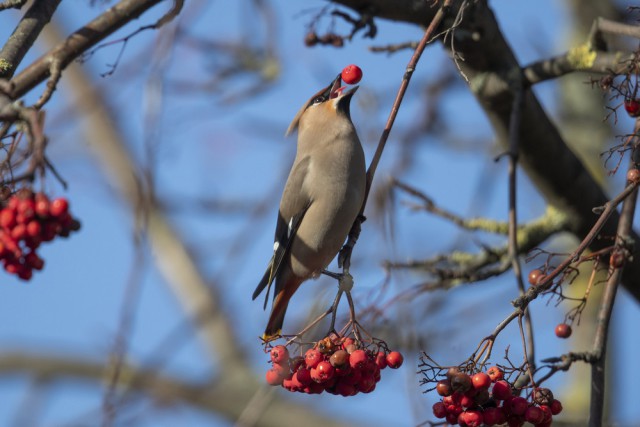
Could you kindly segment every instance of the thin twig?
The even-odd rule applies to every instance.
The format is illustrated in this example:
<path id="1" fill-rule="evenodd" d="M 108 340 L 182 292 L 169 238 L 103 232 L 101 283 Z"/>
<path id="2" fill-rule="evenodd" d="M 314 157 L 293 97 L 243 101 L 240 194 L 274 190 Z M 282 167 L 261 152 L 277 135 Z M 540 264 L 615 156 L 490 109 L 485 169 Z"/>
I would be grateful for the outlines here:
<path id="1" fill-rule="evenodd" d="M 514 95 L 509 128 L 508 201 L 509 206 L 508 219 L 508 240 L 509 256 L 520 296 L 525 293 L 525 289 L 519 255 L 520 254 L 517 230 L 518 230 L 517 207 L 517 168 L 519 153 L 519 140 L 521 129 L 524 90 L 521 79 L 514 83 Z M 535 369 L 535 349 L 531 315 L 530 310 L 524 309 L 524 315 L 526 330 L 526 337 L 525 348 L 529 350 L 524 353 L 529 378 L 533 379 L 533 372 Z M 524 331 L 522 327 L 522 316 L 518 316 L 521 327 L 522 339 L 525 341 Z"/>
<path id="2" fill-rule="evenodd" d="M 423 36 L 407 66 L 399 89 L 395 99 L 386 124 L 367 172 L 367 182 L 366 193 L 362 211 L 363 213 L 367 200 L 373 179 L 383 151 L 396 118 L 403 99 L 414 71 L 422 54 L 433 34 L 438 28 L 451 4 L 451 0 L 447 0 L 439 10 L 426 30 Z"/>
<path id="3" fill-rule="evenodd" d="M 347 299 L 349 307 L 350 315 L 350 320 L 353 324 L 353 330 L 356 340 L 361 341 L 362 341 L 358 327 L 359 325 L 356 319 L 355 310 L 355 306 L 350 292 L 346 292 Z"/>
<path id="4" fill-rule="evenodd" d="M 622 278 L 623 266 L 619 267 L 611 265 L 609 275 L 597 319 L 597 327 L 592 351 L 597 358 L 592 365 L 591 393 L 589 427 L 600 427 L 603 423 L 605 392 L 605 375 L 607 340 L 611 315 L 617 291 Z M 618 225 L 616 240 L 616 250 L 625 251 L 628 238 L 632 228 L 637 198 L 637 188 L 624 200 Z M 634 135 L 640 131 L 640 120 L 636 120 Z M 628 168 L 635 168 L 635 162 L 632 157 Z"/>
<path id="5" fill-rule="evenodd" d="M 413 41 L 411 42 L 407 42 L 392 44 L 384 46 L 373 46 L 369 47 L 369 50 L 374 53 L 383 52 L 389 53 L 389 54 L 397 52 L 401 50 L 410 49 L 414 49 L 418 46 L 418 42 Z"/>
<path id="6" fill-rule="evenodd" d="M 640 38 L 640 28 L 636 25 L 632 25 L 610 20 L 602 17 L 599 17 L 596 21 L 596 26 L 599 31 L 617 35 L 627 36 L 636 38 Z"/>
<path id="7" fill-rule="evenodd" d="M 528 358 L 531 352 L 531 348 L 528 348 L 527 341 L 529 341 L 530 336 L 529 335 L 530 331 L 526 331 L 526 339 L 525 336 L 525 332 L 523 324 L 523 316 L 518 316 L 518 323 L 523 349 L 523 353 L 526 359 L 527 380 L 522 379 L 523 375 L 519 377 L 516 381 L 516 388 L 518 389 L 523 388 L 527 381 L 535 387 L 534 372 L 536 368 L 532 366 L 533 360 Z M 530 310 L 525 310 L 525 317 L 528 312 Z"/>
<path id="8" fill-rule="evenodd" d="M 521 266 L 519 260 L 519 255 L 517 233 L 518 224 L 517 215 L 517 175 L 518 149 L 523 97 L 523 90 L 521 85 L 518 81 L 518 87 L 515 92 L 513 102 L 509 132 L 508 197 L 508 251 L 520 293 L 524 293 L 524 284 L 522 278 Z"/>
<path id="9" fill-rule="evenodd" d="M 307 332 L 326 317 L 334 311 L 332 306 L 310 323 L 301 331 L 294 335 L 286 342 L 285 346 L 288 346 L 295 341 L 300 338 Z"/>
<path id="10" fill-rule="evenodd" d="M 360 234 L 361 225 L 365 218 L 363 214 L 367 203 L 374 175 L 397 115 L 411 78 L 417 66 L 419 60 L 426 46 L 432 39 L 433 35 L 440 25 L 451 7 L 452 0 L 445 0 L 443 4 L 436 13 L 433 19 L 427 28 L 420 42 L 416 48 L 407 66 L 402 80 L 388 118 L 382 133 L 377 147 L 366 174 L 366 188 L 365 195 L 361 209 L 360 214 L 356 219 L 349 234 L 347 242 L 340 251 L 338 263 L 348 270 L 350 266 L 350 260 L 353 247 Z"/>
<path id="11" fill-rule="evenodd" d="M 117 398 L 117 387 L 121 380 L 122 373 L 129 347 L 128 342 L 133 332 L 133 327 L 134 319 L 140 298 L 141 288 L 141 276 L 144 270 L 144 246 L 138 240 L 134 261 L 131 266 L 130 276 L 126 287 L 122 309 L 120 314 L 118 330 L 109 358 L 109 364 L 107 368 L 109 374 L 105 391 L 102 403 L 102 427 L 110 427 L 114 424 L 118 410 L 120 399 Z"/>
<path id="12" fill-rule="evenodd" d="M 553 357 L 542 360 L 543 363 L 550 363 L 550 366 L 545 366 L 541 368 L 548 368 L 549 372 L 539 378 L 536 382 L 538 386 L 540 385 L 550 378 L 556 373 L 560 371 L 568 371 L 573 363 L 577 361 L 581 361 L 587 363 L 594 363 L 595 360 L 592 352 L 581 352 L 580 353 L 570 352 L 559 357 Z"/>
<path id="13" fill-rule="evenodd" d="M 14 99 L 18 99 L 49 77 L 51 72 L 51 64 L 53 60 L 59 60 L 61 70 L 90 48 L 126 24 L 137 18 L 163 0 L 122 0 L 107 11 L 73 33 L 57 46 L 35 61 L 12 79 L 13 89 L 10 96 Z M 168 14 L 174 14 L 172 9 Z M 164 19 L 162 17 L 156 26 Z"/>
<path id="14" fill-rule="evenodd" d="M 553 286 L 553 279 L 568 267 L 573 262 L 580 257 L 580 255 L 598 235 L 607 220 L 615 210 L 618 204 L 625 200 L 635 191 L 638 186 L 638 181 L 630 184 L 619 194 L 613 199 L 606 203 L 603 212 L 596 223 L 583 241 L 579 244 L 578 248 L 557 267 L 544 278 L 539 284 L 534 287 L 530 287 L 528 291 L 523 295 L 514 300 L 511 304 L 516 308 L 509 315 L 498 324 L 490 336 L 486 337 L 482 341 L 489 339 L 495 339 L 503 329 L 504 329 L 515 319 L 523 315 L 530 302 L 537 298 L 538 295 L 549 289 Z"/>
<path id="15" fill-rule="evenodd" d="M 559 275 L 572 263 L 577 260 L 580 256 L 597 237 L 607 221 L 616 210 L 617 206 L 633 193 L 640 184 L 640 182 L 631 182 L 617 196 L 610 200 L 603 206 L 596 209 L 600 215 L 598 219 L 589 232 L 570 256 L 569 256 L 553 270 L 547 274 L 544 279 L 534 287 L 530 287 L 526 293 L 512 302 L 515 308 L 523 309 L 541 293 L 545 292 L 553 286 L 553 279 Z"/>

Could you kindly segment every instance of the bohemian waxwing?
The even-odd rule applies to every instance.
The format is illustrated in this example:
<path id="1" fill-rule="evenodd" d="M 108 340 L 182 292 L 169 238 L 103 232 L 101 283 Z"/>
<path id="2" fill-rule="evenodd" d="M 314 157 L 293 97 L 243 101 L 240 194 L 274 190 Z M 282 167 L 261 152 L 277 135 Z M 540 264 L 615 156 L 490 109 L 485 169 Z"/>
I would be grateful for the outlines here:
<path id="1" fill-rule="evenodd" d="M 298 129 L 297 153 L 283 192 L 276 226 L 273 256 L 262 279 L 253 293 L 253 300 L 268 286 L 265 298 L 265 309 L 271 284 L 275 279 L 275 290 L 272 309 L 263 337 L 267 339 L 280 334 L 289 301 L 303 281 L 319 276 L 340 250 L 362 206 L 365 194 L 366 172 L 364 153 L 350 117 L 350 101 L 358 86 L 346 92 L 339 74 L 333 82 L 310 98 L 295 116 L 286 133 L 288 135 Z"/>

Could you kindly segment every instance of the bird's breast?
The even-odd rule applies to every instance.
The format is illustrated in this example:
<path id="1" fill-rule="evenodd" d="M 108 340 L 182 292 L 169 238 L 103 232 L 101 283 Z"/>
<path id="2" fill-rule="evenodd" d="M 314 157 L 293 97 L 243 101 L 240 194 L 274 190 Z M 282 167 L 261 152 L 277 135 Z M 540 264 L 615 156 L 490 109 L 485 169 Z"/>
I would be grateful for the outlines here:
<path id="1" fill-rule="evenodd" d="M 292 269 L 296 275 L 310 277 L 326 267 L 336 255 L 344 242 L 351 227 L 362 206 L 365 191 L 366 175 L 364 155 L 356 135 L 355 140 L 334 140 L 323 149 L 310 155 L 307 174 L 303 183 L 303 191 L 308 195 L 311 203 L 299 228 L 292 249 Z"/>

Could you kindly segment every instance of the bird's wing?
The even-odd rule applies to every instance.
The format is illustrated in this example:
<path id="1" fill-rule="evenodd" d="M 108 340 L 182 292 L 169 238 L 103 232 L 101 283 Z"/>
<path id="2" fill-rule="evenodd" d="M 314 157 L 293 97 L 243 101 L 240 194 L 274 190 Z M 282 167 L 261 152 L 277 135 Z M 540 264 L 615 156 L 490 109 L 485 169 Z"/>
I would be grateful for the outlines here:
<path id="1" fill-rule="evenodd" d="M 271 284 L 279 272 L 286 254 L 288 254 L 293 240 L 305 214 L 310 205 L 310 199 L 303 191 L 303 183 L 308 171 L 309 163 L 309 157 L 300 160 L 294 165 L 287 181 L 283 195 L 283 201 L 287 201 L 281 204 L 276 227 L 273 256 L 263 277 L 253 293 L 252 299 L 256 299 L 263 289 L 268 286 L 264 305 L 266 309 Z"/>

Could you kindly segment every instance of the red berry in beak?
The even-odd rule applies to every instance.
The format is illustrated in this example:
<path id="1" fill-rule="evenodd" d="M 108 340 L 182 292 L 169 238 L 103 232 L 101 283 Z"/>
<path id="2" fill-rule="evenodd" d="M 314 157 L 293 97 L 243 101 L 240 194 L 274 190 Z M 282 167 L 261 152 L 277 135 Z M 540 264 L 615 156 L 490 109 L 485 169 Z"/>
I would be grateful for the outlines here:
<path id="1" fill-rule="evenodd" d="M 361 69 L 357 65 L 351 64 L 346 67 L 342 70 L 341 77 L 344 82 L 348 84 L 356 84 L 362 79 L 363 73 Z M 639 108 L 640 111 L 640 105 Z"/>

